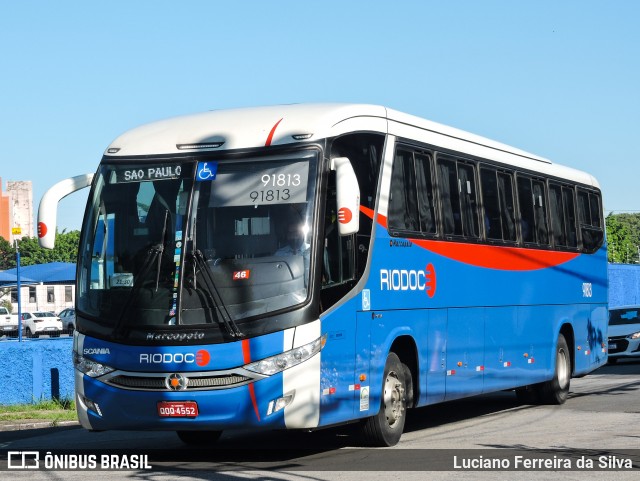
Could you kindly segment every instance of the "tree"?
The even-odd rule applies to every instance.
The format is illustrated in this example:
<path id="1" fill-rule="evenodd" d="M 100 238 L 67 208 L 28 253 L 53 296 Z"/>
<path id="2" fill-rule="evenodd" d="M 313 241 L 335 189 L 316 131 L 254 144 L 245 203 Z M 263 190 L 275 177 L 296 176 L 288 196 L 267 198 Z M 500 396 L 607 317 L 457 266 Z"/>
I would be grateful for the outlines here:
<path id="1" fill-rule="evenodd" d="M 615 214 L 611 213 L 606 218 L 606 227 L 608 247 L 608 258 L 609 262 L 618 263 L 638 263 L 638 246 L 640 246 L 640 214 Z"/>
<path id="2" fill-rule="evenodd" d="M 76 230 L 70 232 L 56 233 L 55 248 L 51 250 L 40 247 L 35 237 L 24 237 L 18 241 L 20 250 L 21 264 L 24 266 L 54 262 L 76 262 L 80 236 L 80 232 Z M 9 244 L 6 240 L 0 237 L 0 270 L 12 269 L 16 267 L 16 252 L 14 247 Z"/>
<path id="3" fill-rule="evenodd" d="M 0 236 L 0 270 L 5 270 L 14 268 L 16 265 L 16 257 L 15 250 L 7 240 Z"/>

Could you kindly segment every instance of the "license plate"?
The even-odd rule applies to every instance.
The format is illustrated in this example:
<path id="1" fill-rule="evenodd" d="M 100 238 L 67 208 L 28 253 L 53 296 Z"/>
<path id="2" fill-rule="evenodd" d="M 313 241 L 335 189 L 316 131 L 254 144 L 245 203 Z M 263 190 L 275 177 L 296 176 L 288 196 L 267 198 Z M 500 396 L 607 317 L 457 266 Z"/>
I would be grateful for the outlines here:
<path id="1" fill-rule="evenodd" d="M 197 403 L 193 401 L 176 402 L 162 401 L 157 404 L 158 415 L 161 417 L 187 417 L 194 418 L 198 416 L 198 410 Z"/>
<path id="2" fill-rule="evenodd" d="M 608 345 L 608 349 L 610 350 L 617 349 L 617 344 L 615 343 L 609 343 Z"/>

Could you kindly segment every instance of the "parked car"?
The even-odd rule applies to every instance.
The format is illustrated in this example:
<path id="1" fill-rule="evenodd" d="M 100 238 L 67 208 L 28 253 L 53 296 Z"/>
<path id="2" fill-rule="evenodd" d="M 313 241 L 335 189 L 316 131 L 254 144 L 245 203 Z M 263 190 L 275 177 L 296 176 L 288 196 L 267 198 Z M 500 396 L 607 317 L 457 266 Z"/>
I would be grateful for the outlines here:
<path id="1" fill-rule="evenodd" d="M 18 329 L 18 318 L 17 314 L 11 314 L 6 307 L 0 307 L 0 335 L 4 334 L 11 335 L 17 335 Z"/>
<path id="2" fill-rule="evenodd" d="M 63 330 L 71 332 L 75 329 L 76 317 L 74 308 L 68 308 L 61 311 L 58 316 L 61 320 L 63 324 Z"/>
<path id="3" fill-rule="evenodd" d="M 609 363 L 614 364 L 619 358 L 631 358 L 635 357 L 640 358 L 640 305 L 634 305 L 610 309 L 608 336 L 608 357 Z"/>
<path id="4" fill-rule="evenodd" d="M 54 336 L 59 336 L 62 331 L 62 321 L 54 313 L 48 312 L 34 312 L 32 313 L 22 313 L 23 329 L 24 327 L 27 337 L 37 337 L 41 334 L 48 334 Z"/>

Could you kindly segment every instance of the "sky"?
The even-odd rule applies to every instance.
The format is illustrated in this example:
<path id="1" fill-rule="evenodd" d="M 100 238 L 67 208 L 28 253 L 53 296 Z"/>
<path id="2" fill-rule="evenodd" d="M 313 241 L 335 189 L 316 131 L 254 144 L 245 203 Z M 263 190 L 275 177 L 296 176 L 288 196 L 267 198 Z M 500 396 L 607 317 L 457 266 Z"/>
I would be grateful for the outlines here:
<path id="1" fill-rule="evenodd" d="M 633 0 L 518 0 L 330 0 L 314 1 L 202 0 L 180 1 L 148 0 L 70 1 L 28 0 L 0 2 L 0 175 L 5 190 L 7 180 L 32 180 L 35 212 L 46 189 L 63 178 L 95 171 L 106 146 L 121 133 L 138 125 L 168 117 L 216 109 L 308 102 L 350 102 L 378 104 L 488 137 L 594 175 L 601 184 L 606 212 L 640 212 L 640 131 L 640 2 Z M 62 200 L 58 213 L 58 229 L 80 229 L 87 189 Z"/>

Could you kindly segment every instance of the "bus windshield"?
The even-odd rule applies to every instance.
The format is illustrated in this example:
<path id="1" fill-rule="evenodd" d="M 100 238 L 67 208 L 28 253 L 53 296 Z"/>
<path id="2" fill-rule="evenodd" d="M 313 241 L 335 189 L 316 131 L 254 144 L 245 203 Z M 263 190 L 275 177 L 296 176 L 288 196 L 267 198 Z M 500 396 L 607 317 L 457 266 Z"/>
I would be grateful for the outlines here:
<path id="1" fill-rule="evenodd" d="M 241 334 L 236 322 L 302 304 L 308 297 L 309 273 L 318 152 L 308 150 L 294 154 L 247 160 L 219 161 L 192 157 L 185 161 L 145 160 L 138 163 L 103 163 L 98 171 L 84 226 L 81 249 L 78 310 L 114 330 L 159 326 L 202 325 L 216 326 L 232 335 Z"/>

